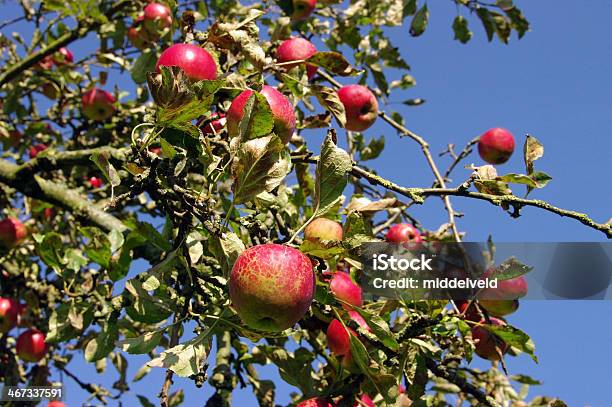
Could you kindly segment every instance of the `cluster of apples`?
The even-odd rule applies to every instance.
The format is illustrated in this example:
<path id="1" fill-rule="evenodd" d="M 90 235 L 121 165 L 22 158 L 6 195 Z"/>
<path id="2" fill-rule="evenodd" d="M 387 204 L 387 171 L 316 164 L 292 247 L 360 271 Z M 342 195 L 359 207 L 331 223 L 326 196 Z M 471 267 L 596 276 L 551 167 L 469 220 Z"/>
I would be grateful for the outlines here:
<path id="1" fill-rule="evenodd" d="M 41 71 L 49 71 L 55 66 L 59 68 L 73 63 L 74 59 L 73 53 L 67 47 L 61 47 L 54 55 L 48 55 L 38 62 L 34 69 Z M 60 91 L 56 84 L 48 82 L 41 86 L 41 93 L 50 99 L 54 100 L 58 98 Z"/>
<path id="2" fill-rule="evenodd" d="M 20 334 L 17 339 L 16 346 L 16 350 L 18 357 L 22 360 L 29 362 L 38 362 L 44 357 L 47 351 L 47 346 L 45 342 L 45 334 L 39 330 L 34 328 L 29 328 Z M 0 334 L 5 335 L 19 324 L 21 317 L 27 308 L 14 299 L 0 297 Z"/>
<path id="3" fill-rule="evenodd" d="M 528 291 L 528 283 L 524 276 L 520 276 L 511 279 L 498 281 L 497 288 L 489 288 L 482 290 L 478 293 L 478 302 L 472 301 L 457 301 L 457 307 L 463 317 L 469 321 L 476 323 L 471 330 L 472 336 L 475 341 L 475 353 L 482 358 L 494 361 L 500 360 L 503 354 L 508 350 L 508 346 L 502 340 L 486 329 L 486 325 L 504 326 L 506 324 L 503 318 L 515 312 L 519 306 L 519 299 L 525 296 Z M 483 274 L 482 278 L 494 277 L 495 269 L 491 268 Z"/>
<path id="4" fill-rule="evenodd" d="M 146 48 L 159 39 L 163 30 L 167 28 L 171 27 L 173 21 L 171 9 L 164 4 L 151 2 L 144 8 L 142 13 L 134 21 L 132 25 L 127 32 L 128 39 L 133 46 L 141 50 Z"/>

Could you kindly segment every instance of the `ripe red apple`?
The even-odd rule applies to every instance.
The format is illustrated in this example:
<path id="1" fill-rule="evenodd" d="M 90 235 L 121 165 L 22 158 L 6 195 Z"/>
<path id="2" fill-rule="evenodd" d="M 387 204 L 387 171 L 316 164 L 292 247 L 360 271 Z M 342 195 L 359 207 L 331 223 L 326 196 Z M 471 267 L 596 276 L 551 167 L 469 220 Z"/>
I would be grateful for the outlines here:
<path id="1" fill-rule="evenodd" d="M 339 271 L 334 274 L 330 282 L 330 290 L 336 298 L 349 304 L 343 304 L 343 307 L 348 310 L 352 310 L 351 305 L 358 307 L 363 306 L 362 294 L 362 290 L 360 286 L 353 282 L 349 275 L 349 274 Z"/>
<path id="2" fill-rule="evenodd" d="M 405 223 L 400 224 L 396 224 L 390 227 L 386 235 L 386 240 L 389 242 L 396 243 L 415 242 L 417 243 L 423 241 L 420 232 L 412 225 Z"/>
<path id="3" fill-rule="evenodd" d="M 476 308 L 476 303 L 472 302 L 470 307 L 470 301 L 456 301 L 457 308 L 464 316 L 464 318 L 470 321 L 476 322 L 482 319 L 482 317 Z"/>
<path id="4" fill-rule="evenodd" d="M 348 314 L 351 319 L 352 320 L 356 322 L 359 326 L 369 332 L 371 329 L 364 318 L 356 311 L 348 311 Z"/>
<path id="5" fill-rule="evenodd" d="M 494 361 L 501 360 L 497 347 L 503 355 L 508 348 L 507 344 L 483 327 L 479 325 L 480 326 L 473 326 L 471 330 L 473 339 L 475 340 L 475 353 L 482 358 Z M 506 324 L 501 320 L 492 316 L 490 319 L 491 324 L 497 326 L 503 326 Z M 482 326 L 488 322 L 484 319 L 479 322 Z"/>
<path id="6" fill-rule="evenodd" d="M 64 47 L 61 47 L 58 51 L 53 57 L 53 61 L 55 65 L 60 66 L 65 65 L 71 63 L 73 63 L 74 59 L 73 55 L 71 51 Z"/>
<path id="7" fill-rule="evenodd" d="M 18 337 L 16 347 L 18 356 L 23 360 L 30 362 L 38 362 L 43 358 L 47 351 L 47 347 L 45 341 L 45 334 L 36 329 L 28 329 Z"/>
<path id="8" fill-rule="evenodd" d="M 510 131 L 502 128 L 492 128 L 481 135 L 478 144 L 478 149 L 480 157 L 485 161 L 491 164 L 502 164 L 508 161 L 514 150 L 515 146 L 515 142 L 514 137 Z"/>
<path id="9" fill-rule="evenodd" d="M 492 316 L 501 317 L 514 313 L 519 307 L 519 300 L 479 300 L 479 304 Z"/>
<path id="10" fill-rule="evenodd" d="M 367 87 L 356 84 L 344 86 L 338 90 L 338 96 L 345 108 L 346 114 L 346 122 L 345 129 L 353 131 L 363 131 L 369 128 L 376 121 L 378 114 L 378 103 L 376 97 Z"/>
<path id="11" fill-rule="evenodd" d="M 318 0 L 293 0 L 292 3 L 293 7 L 293 11 L 291 16 L 291 20 L 295 22 L 301 21 L 305 20 L 310 17 L 316 6 Z"/>
<path id="12" fill-rule="evenodd" d="M 356 401 L 355 400 L 354 407 L 361 407 L 365 406 L 370 407 L 376 407 L 374 403 L 371 398 L 367 395 L 366 394 L 362 394 L 360 398 L 360 402 Z"/>
<path id="13" fill-rule="evenodd" d="M 172 13 L 169 7 L 164 4 L 152 2 L 147 5 L 144 9 L 143 22 L 144 27 L 147 32 L 153 35 L 157 35 L 162 30 L 172 25 Z"/>
<path id="14" fill-rule="evenodd" d="M 2 136 L 0 137 L 0 141 L 5 149 L 13 147 L 13 148 L 17 147 L 20 143 L 22 136 L 21 132 L 17 130 L 12 130 L 8 132 L 8 136 Z"/>
<path id="15" fill-rule="evenodd" d="M 286 63 L 292 61 L 296 61 L 305 60 L 317 52 L 316 46 L 309 41 L 299 37 L 297 38 L 293 38 L 283 41 L 277 49 L 277 59 L 279 63 Z M 317 66 L 307 63 L 306 68 L 308 79 L 310 79 L 317 73 Z M 283 65 L 283 68 L 290 69 L 301 64 L 298 62 L 296 63 Z"/>
<path id="16" fill-rule="evenodd" d="M 313 299 L 315 286 L 315 280 L 312 263 L 309 258 L 299 251 L 291 247 L 278 244 L 263 244 L 249 248 L 240 255 L 232 268 L 229 285 L 229 293 L 234 307 L 244 323 L 253 328 L 265 331 L 282 331 L 291 327 L 301 319 L 307 311 Z"/>
<path id="17" fill-rule="evenodd" d="M 295 130 L 296 124 L 296 119 L 294 109 L 291 103 L 281 92 L 270 86 L 264 85 L 260 93 L 265 97 L 270 107 L 274 120 L 274 131 L 281 139 L 285 144 L 289 142 Z M 239 125 L 244 113 L 244 108 L 249 98 L 253 94 L 253 90 L 247 89 L 238 95 L 233 101 L 227 113 L 227 127 L 230 137 L 235 137 L 239 135 Z"/>
<path id="18" fill-rule="evenodd" d="M 200 46 L 189 44 L 174 44 L 162 52 L 156 64 L 156 71 L 159 72 L 159 66 L 176 66 L 182 69 L 188 78 L 193 81 L 206 80 L 212 80 L 216 79 L 217 73 L 217 69 L 216 62 L 208 52 Z"/>
<path id="19" fill-rule="evenodd" d="M 318 398 L 313 398 L 303 401 L 298 404 L 297 403 L 297 407 L 334 407 L 334 405 L 329 401 L 323 398 L 316 397 Z"/>
<path id="20" fill-rule="evenodd" d="M 326 332 L 327 344 L 333 354 L 338 357 L 348 355 L 350 354 L 350 342 L 349 333 L 356 336 L 356 332 L 352 329 L 348 327 L 344 327 L 340 321 L 334 318 L 329 325 Z"/>
<path id="21" fill-rule="evenodd" d="M 148 47 L 149 40 L 149 36 L 145 33 L 143 28 L 136 24 L 134 24 L 128 29 L 127 33 L 127 37 L 130 43 L 136 48 L 142 50 Z M 142 20 L 142 16 L 138 19 Z"/>
<path id="22" fill-rule="evenodd" d="M 14 247 L 22 242 L 26 238 L 27 234 L 27 230 L 25 226 L 18 218 L 8 217 L 1 221 L 0 222 L 0 246 L 4 246 L 8 248 Z"/>
<path id="23" fill-rule="evenodd" d="M 207 123 L 201 127 L 201 129 L 204 135 L 210 135 L 217 134 L 222 131 L 226 124 L 227 119 L 225 113 L 214 113 L 211 117 Z"/>
<path id="24" fill-rule="evenodd" d="M 30 159 L 34 159 L 39 153 L 47 149 L 49 147 L 45 144 L 40 143 L 42 144 L 37 144 L 33 145 L 28 148 L 28 154 L 30 158 Z"/>
<path id="25" fill-rule="evenodd" d="M 0 298 L 0 333 L 5 333 L 9 331 L 17 325 L 19 316 L 22 311 L 22 308 L 18 301 L 11 298 Z"/>
<path id="26" fill-rule="evenodd" d="M 102 187 L 103 183 L 103 180 L 100 178 L 93 176 L 95 177 L 90 177 L 87 181 L 91 188 L 97 189 L 98 188 Z"/>
<path id="27" fill-rule="evenodd" d="M 304 234 L 305 239 L 312 242 L 325 241 L 342 241 L 343 235 L 343 231 L 342 227 L 338 222 L 325 218 L 316 218 L 305 227 Z"/>
<path id="28" fill-rule="evenodd" d="M 102 121 L 111 117 L 115 111 L 115 105 L 116 99 L 112 94 L 104 90 L 96 88 L 93 88 L 82 95 L 82 106 L 83 114 L 88 118 L 95 121 Z"/>
<path id="29" fill-rule="evenodd" d="M 485 300 L 511 300 L 518 299 L 525 296 L 528 292 L 528 284 L 525 276 L 521 275 L 521 276 L 506 280 L 498 280 L 497 284 L 497 288 L 486 288 L 478 292 L 478 297 L 480 301 Z M 489 268 L 482 276 L 483 279 L 491 278 L 495 278 L 495 268 Z"/>
<path id="30" fill-rule="evenodd" d="M 56 400 L 52 400 L 54 401 L 50 401 L 47 405 L 47 407 L 66 407 L 66 406 L 63 402 Z"/>

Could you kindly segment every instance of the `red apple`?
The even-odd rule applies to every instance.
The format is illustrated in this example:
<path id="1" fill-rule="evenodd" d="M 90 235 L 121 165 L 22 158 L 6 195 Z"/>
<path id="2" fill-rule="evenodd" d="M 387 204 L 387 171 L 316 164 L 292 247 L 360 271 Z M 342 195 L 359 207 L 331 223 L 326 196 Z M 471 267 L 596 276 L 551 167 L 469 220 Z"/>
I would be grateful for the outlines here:
<path id="1" fill-rule="evenodd" d="M 249 248 L 238 257 L 232 269 L 229 284 L 229 291 L 233 306 L 245 324 L 253 328 L 265 331 L 282 331 L 293 326 L 302 318 L 309 308 L 314 296 L 315 280 L 312 263 L 309 258 L 299 251 L 291 247 L 277 244 L 263 244 Z"/>
<path id="2" fill-rule="evenodd" d="M 369 332 L 371 329 L 364 318 L 356 311 L 348 311 L 348 314 L 351 319 L 352 320 L 356 322 L 359 326 Z"/>
<path id="3" fill-rule="evenodd" d="M 103 180 L 100 178 L 93 176 L 95 177 L 90 177 L 87 181 L 91 188 L 97 189 L 98 188 L 102 187 L 103 183 Z"/>
<path id="4" fill-rule="evenodd" d="M 50 401 L 47 405 L 47 407 L 66 407 L 66 406 L 63 402 L 56 400 L 52 400 L 54 401 Z"/>
<path id="5" fill-rule="evenodd" d="M 160 147 L 149 147 L 149 152 L 150 152 L 157 155 L 157 156 L 162 157 L 163 155 L 162 148 Z"/>
<path id="6" fill-rule="evenodd" d="M 0 246 L 4 246 L 8 248 L 14 247 L 22 242 L 26 238 L 27 234 L 27 230 L 24 224 L 16 218 L 8 217 L 1 221 L 0 222 Z"/>
<path id="7" fill-rule="evenodd" d="M 74 59 L 73 55 L 71 51 L 64 47 L 61 47 L 58 51 L 53 57 L 53 61 L 57 66 L 61 66 L 66 64 L 73 63 Z"/>
<path id="8" fill-rule="evenodd" d="M 497 280 L 497 288 L 486 288 L 479 291 L 478 296 L 481 303 L 484 300 L 514 300 L 525 296 L 528 292 L 528 284 L 526 278 L 523 275 L 507 280 Z M 483 279 L 488 279 L 495 278 L 495 269 L 490 267 L 482 276 Z"/>
<path id="9" fill-rule="evenodd" d="M 130 27 L 127 32 L 127 37 L 130 43 L 136 48 L 142 50 L 147 48 L 150 39 L 146 33 L 144 32 L 143 28 L 135 24 Z"/>
<path id="10" fill-rule="evenodd" d="M 348 273 L 340 272 L 336 272 L 333 276 L 330 282 L 330 290 L 336 298 L 349 304 L 343 304 L 343 307 L 348 310 L 352 310 L 352 306 L 360 307 L 363 305 L 362 294 L 362 290 L 360 286 L 353 282 Z"/>
<path id="11" fill-rule="evenodd" d="M 476 322 L 483 318 L 482 317 L 476 308 L 476 303 L 472 302 L 470 307 L 470 301 L 456 301 L 457 308 L 461 314 L 463 314 L 464 318 L 470 321 Z"/>
<path id="12" fill-rule="evenodd" d="M 471 330 L 473 339 L 475 340 L 475 353 L 482 358 L 494 361 L 500 360 L 501 358 L 498 349 L 502 354 L 505 353 L 508 347 L 503 341 L 481 326 L 473 326 Z M 505 324 L 503 321 L 492 316 L 490 319 L 491 324 L 497 326 L 504 326 Z M 484 319 L 480 321 L 480 325 L 488 324 Z"/>
<path id="13" fill-rule="evenodd" d="M 344 86 L 338 90 L 338 96 L 345 108 L 346 114 L 346 122 L 345 129 L 352 131 L 363 131 L 369 128 L 376 121 L 378 114 L 378 103 L 374 94 L 366 87 L 360 85 L 355 84 Z"/>
<path id="14" fill-rule="evenodd" d="M 19 316 L 22 312 L 22 308 L 18 301 L 10 298 L 0 298 L 0 333 L 5 333 L 9 331 L 17 325 Z"/>
<path id="15" fill-rule="evenodd" d="M 270 107 L 274 120 L 274 130 L 284 143 L 289 142 L 295 130 L 296 124 L 296 119 L 294 109 L 291 103 L 284 95 L 274 88 L 265 84 L 260 93 L 265 97 Z M 240 122 L 243 116 L 245 106 L 249 98 L 253 94 L 253 90 L 247 89 L 238 95 L 233 101 L 227 113 L 227 127 L 230 137 L 235 137 L 239 135 L 239 130 Z"/>
<path id="16" fill-rule="evenodd" d="M 334 407 L 334 405 L 329 401 L 323 398 L 316 397 L 318 398 L 312 398 L 301 402 L 295 407 Z"/>
<path id="17" fill-rule="evenodd" d="M 283 41 L 278 48 L 276 53 L 278 62 L 281 63 L 286 63 L 292 61 L 296 61 L 305 60 L 317 52 L 316 46 L 309 41 L 300 37 L 296 38 L 293 38 Z M 317 73 L 317 66 L 310 64 L 306 64 L 306 71 L 309 80 Z M 299 62 L 292 64 L 284 64 L 283 68 L 290 69 L 300 64 Z"/>
<path id="18" fill-rule="evenodd" d="M 204 135 L 210 135 L 217 134 L 222 131 L 226 124 L 226 115 L 223 113 L 216 113 L 210 116 L 208 123 L 204 124 L 201 129 Z"/>
<path id="19" fill-rule="evenodd" d="M 159 72 L 160 66 L 176 66 L 182 69 L 186 76 L 192 81 L 207 80 L 212 80 L 216 79 L 217 73 L 217 69 L 216 62 L 208 52 L 200 46 L 189 44 L 174 44 L 162 52 L 156 64 L 156 71 Z"/>
<path id="20" fill-rule="evenodd" d="M 363 406 L 372 407 L 376 407 L 374 403 L 371 398 L 367 395 L 366 394 L 362 394 L 362 395 L 359 402 L 357 400 L 354 404 L 354 407 L 365 407 Z"/>
<path id="21" fill-rule="evenodd" d="M 342 227 L 338 222 L 325 218 L 316 218 L 305 227 L 304 234 L 304 238 L 309 241 L 313 242 L 326 241 L 342 241 L 343 235 L 343 231 Z"/>
<path id="22" fill-rule="evenodd" d="M 503 317 L 510 314 L 514 313 L 519 307 L 519 300 L 479 300 L 479 304 L 489 313 L 487 314 L 498 317 Z"/>
<path id="23" fill-rule="evenodd" d="M 146 31 L 152 35 L 158 35 L 158 32 L 172 25 L 172 13 L 169 7 L 163 4 L 152 2 L 147 5 L 144 9 L 143 21 L 143 25 Z"/>
<path id="24" fill-rule="evenodd" d="M 514 151 L 515 145 L 514 137 L 510 131 L 502 128 L 492 128 L 481 135 L 478 144 L 478 150 L 480 155 L 483 160 L 491 164 L 501 164 L 507 162 Z"/>
<path id="25" fill-rule="evenodd" d="M 28 329 L 18 337 L 16 347 L 18 356 L 23 360 L 30 362 L 38 362 L 43 358 L 47 351 L 47 347 L 45 341 L 45 334 L 36 329 Z"/>
<path id="26" fill-rule="evenodd" d="M 291 17 L 292 21 L 296 22 L 305 20 L 310 17 L 316 6 L 318 0 L 292 0 L 293 11 Z"/>
<path id="27" fill-rule="evenodd" d="M 417 243 L 423 241 L 420 233 L 415 227 L 411 225 L 406 223 L 401 224 L 396 224 L 390 227 L 386 235 L 386 240 L 389 242 L 396 243 L 415 242 Z"/>
<path id="28" fill-rule="evenodd" d="M 104 90 L 96 88 L 93 88 L 82 95 L 82 106 L 83 114 L 88 118 L 95 121 L 102 121 L 111 117 L 115 111 L 115 105 L 116 99 L 112 94 Z"/>
<path id="29" fill-rule="evenodd" d="M 326 332 L 327 344 L 333 354 L 338 357 L 348 355 L 350 354 L 350 342 L 349 333 L 356 336 L 356 332 L 352 329 L 348 327 L 344 327 L 340 321 L 334 318 L 329 325 Z"/>
<path id="30" fill-rule="evenodd" d="M 45 144 L 40 143 L 42 144 L 36 144 L 28 148 L 28 154 L 30 158 L 30 159 L 34 159 L 41 152 L 47 149 L 49 147 Z"/>

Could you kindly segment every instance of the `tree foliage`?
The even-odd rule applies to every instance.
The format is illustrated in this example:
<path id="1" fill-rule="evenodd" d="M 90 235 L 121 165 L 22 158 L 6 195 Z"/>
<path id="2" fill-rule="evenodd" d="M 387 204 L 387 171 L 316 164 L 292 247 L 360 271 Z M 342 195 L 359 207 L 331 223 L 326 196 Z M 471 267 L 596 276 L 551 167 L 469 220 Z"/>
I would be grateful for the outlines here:
<path id="1" fill-rule="evenodd" d="M 51 370 L 66 371 L 71 358 L 83 357 L 102 373 L 110 361 L 119 374 L 112 390 L 78 382 L 101 401 L 122 397 L 131 380 L 145 380 L 150 369 L 167 369 L 161 400 L 163 406 L 181 405 L 182 391 L 171 391 L 172 375 L 191 378 L 196 386 L 212 386 L 216 391 L 206 406 L 230 405 L 233 388 L 250 385 L 260 405 L 274 406 L 275 383 L 258 376 L 258 365 L 276 364 L 281 378 L 295 388 L 294 403 L 317 395 L 350 407 L 363 393 L 372 396 L 378 405 L 444 406 L 459 398 L 473 405 L 562 406 L 562 402 L 542 396 L 523 403 L 527 387 L 539 382 L 526 376 L 506 376 L 503 362 L 485 371 L 467 368 L 475 350 L 469 320 L 448 302 L 375 300 L 356 308 L 371 330 L 356 325 L 330 291 L 325 271 L 345 268 L 358 275 L 353 249 L 365 242 L 378 240 L 389 226 L 402 221 L 415 224 L 428 242 L 461 240 L 450 198 L 456 196 L 488 201 L 516 217 L 526 205 L 568 216 L 611 236 L 610 224 L 599 224 L 585 215 L 514 195 L 510 187 L 522 184 L 530 190 L 544 187 L 551 177 L 533 168 L 544 149 L 533 136 L 525 144 L 526 174 L 500 174 L 491 166 L 477 167 L 466 182 L 450 188 L 449 174 L 470 153 L 475 141 L 468 144 L 445 173 L 439 170 L 425 139 L 406 128 L 399 113 L 380 111 L 378 119 L 422 149 L 434 179 L 422 187 L 404 187 L 376 175 L 366 162 L 384 154 L 385 139 L 362 133 L 334 131 L 346 123 L 346 111 L 337 94 L 338 80 L 369 85 L 383 105 L 393 93 L 416 85 L 408 63 L 387 35 L 386 27 L 399 26 L 412 37 L 424 34 L 430 16 L 426 1 L 320 0 L 313 16 L 301 21 L 291 20 L 292 2 L 168 1 L 174 21 L 137 50 L 126 38 L 147 3 L 140 1 L 50 0 L 40 3 L 20 2 L 32 33 L 0 34 L 2 49 L 0 135 L 4 143 L 0 168 L 0 204 L 4 215 L 24 219 L 30 235 L 23 243 L 0 251 L 1 294 L 28 304 L 21 323 L 45 331 L 50 350 L 40 364 L 26 364 L 16 356 L 12 335 L 0 336 L 0 376 L 5 384 L 46 384 Z M 300 248 L 315 264 L 316 296 L 308 312 L 293 329 L 273 334 L 255 330 L 242 323 L 228 299 L 228 278 L 235 259 L 248 247 L 269 242 L 284 243 Z M 448 1 L 459 12 L 451 25 L 454 37 L 465 44 L 473 37 L 471 27 L 480 22 L 489 41 L 508 42 L 514 32 L 519 39 L 530 29 L 525 16 L 511 0 L 488 3 L 470 0 Z M 162 49 L 181 42 L 202 45 L 218 63 L 217 80 L 192 81 L 177 67 L 154 69 Z M 299 128 L 287 147 L 275 133 L 270 105 L 259 92 L 264 83 L 276 86 L 294 104 Z M 318 67 L 319 74 L 309 82 L 304 63 L 289 70 L 275 62 L 275 49 L 282 40 L 298 35 L 318 41 L 321 50 L 304 61 Z M 298 233 L 316 216 L 343 222 L 344 242 L 312 248 Z M 355 364 L 348 370 L 328 351 L 324 332 L 335 317 L 358 333 L 349 340 Z M 256 90 L 246 104 L 237 136 L 230 138 L 226 130 L 208 132 L 204 130 L 246 87 Z M 114 115 L 104 120 L 91 120 L 82 113 L 82 94 L 95 87 L 107 89 L 116 99 Z M 410 215 L 410 206 L 442 197 L 450 222 L 428 232 Z M 525 352 L 535 358 L 533 344 L 525 333 L 509 325 L 488 327 L 510 347 L 509 356 Z M 89 54 L 48 66 L 60 49 L 86 37 L 98 46 Z M 147 354 L 151 359 L 134 378 L 125 377 L 131 354 Z M 135 93 L 113 85 L 116 76 L 133 81 Z M 321 145 L 300 135 L 303 129 L 319 129 Z M 144 407 L 152 404 L 154 393 L 137 396 Z M 149 262 L 146 271 L 132 265 L 137 258 Z M 347 133 L 348 149 L 338 146 L 337 138 Z M 91 177 L 103 178 L 103 186 L 92 188 Z M 47 146 L 35 155 L 27 150 L 40 145 Z M 18 142 L 9 141 L 16 131 L 22 134 Z M 412 99 L 404 103 L 416 106 L 424 101 Z"/>

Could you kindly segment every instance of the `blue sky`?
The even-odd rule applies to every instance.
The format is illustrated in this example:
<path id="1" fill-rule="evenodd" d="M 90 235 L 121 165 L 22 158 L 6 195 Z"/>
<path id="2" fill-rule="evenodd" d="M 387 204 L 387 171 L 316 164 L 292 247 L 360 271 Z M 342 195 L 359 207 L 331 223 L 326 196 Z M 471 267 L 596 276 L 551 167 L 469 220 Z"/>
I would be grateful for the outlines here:
<path id="1" fill-rule="evenodd" d="M 609 44 L 612 33 L 612 1 L 559 2 L 552 0 L 518 1 L 533 28 L 520 42 L 513 37 L 510 45 L 488 43 L 478 21 L 469 19 L 475 35 L 468 45 L 454 41 L 450 26 L 456 10 L 449 1 L 429 1 L 431 16 L 429 28 L 421 38 L 410 38 L 405 27 L 389 29 L 391 37 L 413 69 L 418 85 L 403 94 L 394 94 L 393 102 L 416 96 L 428 100 L 420 107 L 382 106 L 386 110 L 397 109 L 403 114 L 408 127 L 426 138 L 434 153 L 442 151 L 449 142 L 461 146 L 490 127 L 506 127 L 516 135 L 519 152 L 526 133 L 535 135 L 545 146 L 545 154 L 535 167 L 552 175 L 553 181 L 543 190 L 534 191 L 531 197 L 548 200 L 555 205 L 586 212 L 599 222 L 612 218 L 612 185 L 609 159 L 612 148 L 612 50 Z M 542 380 L 543 386 L 533 388 L 529 395 L 546 394 L 559 396 L 571 406 L 612 406 L 607 367 L 612 361 L 608 348 L 612 343 L 612 326 L 609 322 L 612 304 L 605 301 L 523 301 L 518 312 L 509 318 L 510 322 L 529 333 L 535 342 L 540 364 L 536 365 L 528 357 L 508 358 L 509 372 L 527 374 Z M 603 234 L 589 229 L 577 222 L 532 208 L 524 208 L 522 218 L 512 219 L 499 208 L 484 202 L 453 199 L 455 208 L 466 215 L 459 220 L 460 229 L 468 231 L 467 239 L 475 241 L 486 239 L 491 233 L 495 241 L 604 241 Z M 401 140 L 381 121 L 366 133 L 368 137 L 385 134 L 387 147 L 381 157 L 369 164 L 382 175 L 405 186 L 428 186 L 432 180 L 418 146 L 406 138 Z M 446 214 L 439 200 L 433 198 L 412 211 L 427 227 L 433 229 L 446 220 Z M 144 394 L 154 401 L 163 379 L 161 370 L 134 385 L 126 401 L 129 406 L 135 404 L 134 394 Z M 173 389 L 184 389 L 188 402 L 201 406 L 210 394 L 210 388 L 196 389 L 190 381 L 177 379 Z M 261 369 L 261 377 L 276 379 L 278 403 L 287 403 L 292 388 L 277 379 L 276 368 Z M 92 366 L 76 360 L 70 368 L 86 381 L 100 380 Z M 66 378 L 69 406 L 81 405 L 87 395 Z M 509 163 L 499 167 L 500 172 L 520 172 L 524 170 L 521 155 L 516 153 Z M 86 39 L 71 46 L 77 60 L 97 45 Z M 235 393 L 236 406 L 255 404 L 247 388 Z M 131 357 L 128 377 L 132 376 L 145 359 Z M 108 374 L 101 376 L 102 383 L 110 387 L 116 375 L 109 363 Z M 458 168 L 452 177 L 458 183 L 469 175 L 469 170 Z M 3 7 L 5 19 L 14 16 L 16 10 L 12 3 Z M 129 77 L 117 81 L 124 87 L 131 88 Z M 474 155 L 464 162 L 482 164 Z M 445 169 L 449 158 L 440 158 L 440 166 Z M 138 261 L 133 270 L 140 271 L 145 265 Z M 15 27 L 23 33 L 23 24 Z"/>

